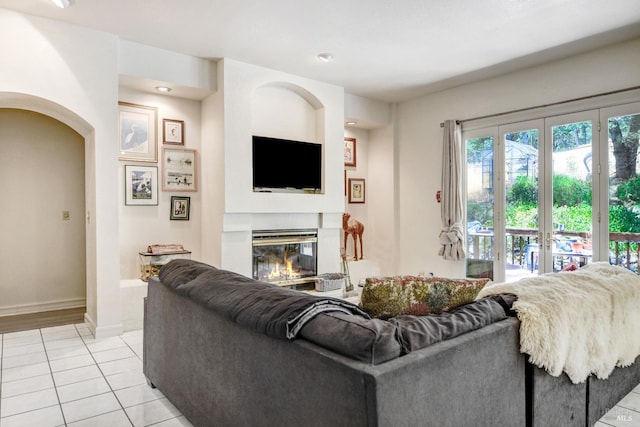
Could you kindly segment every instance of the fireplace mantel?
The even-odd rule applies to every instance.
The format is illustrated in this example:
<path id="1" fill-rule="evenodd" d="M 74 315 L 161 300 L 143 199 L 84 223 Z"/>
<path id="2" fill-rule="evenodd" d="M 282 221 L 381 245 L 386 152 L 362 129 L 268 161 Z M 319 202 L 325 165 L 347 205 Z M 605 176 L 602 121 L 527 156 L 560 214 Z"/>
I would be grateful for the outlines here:
<path id="1" fill-rule="evenodd" d="M 256 230 L 264 231 L 279 230 L 317 230 L 317 274 L 339 272 L 341 267 L 340 249 L 341 219 L 342 212 L 336 213 L 327 213 L 249 214 L 225 214 L 225 228 L 222 233 L 221 238 L 222 249 L 221 268 L 237 272 L 249 277 L 253 277 L 253 235 Z"/>

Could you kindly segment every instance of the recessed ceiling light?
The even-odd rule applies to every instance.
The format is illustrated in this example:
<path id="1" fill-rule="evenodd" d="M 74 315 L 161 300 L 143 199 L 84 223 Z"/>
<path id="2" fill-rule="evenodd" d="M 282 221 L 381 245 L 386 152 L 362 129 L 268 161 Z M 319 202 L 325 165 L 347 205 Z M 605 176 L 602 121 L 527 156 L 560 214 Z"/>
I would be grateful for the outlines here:
<path id="1" fill-rule="evenodd" d="M 350 126 L 355 125 L 358 123 L 355 121 L 349 121 L 345 123 L 345 124 Z"/>
<path id="2" fill-rule="evenodd" d="M 318 59 L 324 62 L 329 62 L 333 61 L 334 57 L 331 53 L 321 53 L 317 55 L 317 57 Z"/>
<path id="3" fill-rule="evenodd" d="M 70 6 L 71 4 L 70 0 L 52 0 L 53 3 L 57 6 L 61 8 L 66 8 Z"/>
<path id="4" fill-rule="evenodd" d="M 161 92 L 166 93 L 171 91 L 172 89 L 168 87 L 164 86 L 156 86 L 155 89 L 159 92 Z"/>

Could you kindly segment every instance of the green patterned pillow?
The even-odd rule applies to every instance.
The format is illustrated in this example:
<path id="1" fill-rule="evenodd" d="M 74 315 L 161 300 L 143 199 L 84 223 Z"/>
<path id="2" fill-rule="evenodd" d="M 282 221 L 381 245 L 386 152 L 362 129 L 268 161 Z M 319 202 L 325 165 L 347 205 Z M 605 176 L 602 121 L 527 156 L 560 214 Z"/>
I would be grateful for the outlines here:
<path id="1" fill-rule="evenodd" d="M 373 317 L 386 318 L 407 314 L 420 316 L 430 314 L 437 314 L 474 301 L 481 289 L 490 281 L 486 278 L 480 279 L 453 279 L 438 277 L 406 276 L 391 276 L 389 277 L 381 277 L 367 278 L 361 297 L 360 307 Z"/>

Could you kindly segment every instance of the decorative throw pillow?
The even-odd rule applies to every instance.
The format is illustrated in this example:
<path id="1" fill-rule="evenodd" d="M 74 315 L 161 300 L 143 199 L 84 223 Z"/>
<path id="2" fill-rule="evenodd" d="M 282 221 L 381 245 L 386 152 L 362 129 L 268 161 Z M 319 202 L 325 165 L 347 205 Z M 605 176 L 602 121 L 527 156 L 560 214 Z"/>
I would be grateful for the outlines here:
<path id="1" fill-rule="evenodd" d="M 361 297 L 360 307 L 373 317 L 382 318 L 389 318 L 404 314 L 420 316 L 430 314 L 437 314 L 474 301 L 481 289 L 490 281 L 486 278 L 478 279 L 454 279 L 438 277 L 406 276 L 393 276 L 389 277 L 381 277 L 367 278 Z"/>

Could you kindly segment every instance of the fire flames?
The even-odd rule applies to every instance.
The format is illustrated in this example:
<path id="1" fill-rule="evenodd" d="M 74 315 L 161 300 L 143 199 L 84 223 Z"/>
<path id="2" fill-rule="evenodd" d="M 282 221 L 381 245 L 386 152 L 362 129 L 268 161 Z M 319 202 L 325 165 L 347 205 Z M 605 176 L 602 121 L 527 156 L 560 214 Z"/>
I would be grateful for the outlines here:
<path id="1" fill-rule="evenodd" d="M 294 270 L 291 260 L 286 260 L 284 265 L 281 269 L 281 265 L 278 261 L 266 278 L 270 281 L 278 279 L 289 279 L 296 278 L 300 277 L 300 273 Z"/>

